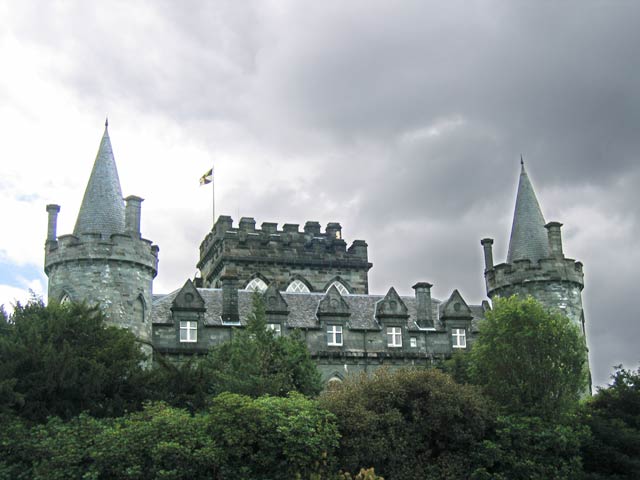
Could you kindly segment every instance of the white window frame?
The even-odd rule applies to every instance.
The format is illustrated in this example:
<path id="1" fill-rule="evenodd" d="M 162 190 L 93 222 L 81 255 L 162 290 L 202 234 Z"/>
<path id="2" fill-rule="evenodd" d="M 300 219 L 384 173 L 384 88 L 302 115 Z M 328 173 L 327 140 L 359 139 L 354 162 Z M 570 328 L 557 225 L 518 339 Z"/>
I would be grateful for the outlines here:
<path id="1" fill-rule="evenodd" d="M 180 321 L 180 343 L 193 343 L 197 342 L 197 321 Z M 183 332 L 187 335 L 183 338 Z"/>
<path id="2" fill-rule="evenodd" d="M 282 329 L 280 323 L 267 323 L 267 328 L 268 330 L 273 332 L 275 336 L 281 336 Z"/>
<path id="3" fill-rule="evenodd" d="M 413 348 L 417 348 L 417 338 L 415 337 L 410 337 L 410 347 Z"/>
<path id="4" fill-rule="evenodd" d="M 336 281 L 332 282 L 326 290 L 326 292 L 330 290 L 332 286 L 335 286 L 341 295 L 349 295 L 350 293 L 346 286 L 341 282 L 337 280 L 334 280 Z"/>
<path id="5" fill-rule="evenodd" d="M 386 331 L 387 339 L 387 346 L 393 348 L 402 347 L 402 327 L 387 327 Z"/>
<path id="6" fill-rule="evenodd" d="M 254 292 L 257 291 L 261 293 L 263 293 L 268 288 L 266 283 L 261 278 L 257 277 L 255 277 L 249 282 L 245 288 L 246 291 L 250 291 Z"/>
<path id="7" fill-rule="evenodd" d="M 462 328 L 452 328 L 452 348 L 466 348 L 466 329 Z"/>
<path id="8" fill-rule="evenodd" d="M 327 325 L 327 346 L 343 346 L 343 327 L 340 325 Z"/>
<path id="9" fill-rule="evenodd" d="M 306 284 L 300 280 L 298 279 L 294 279 L 288 286 L 286 290 L 286 292 L 291 293 L 310 293 L 310 291 Z"/>

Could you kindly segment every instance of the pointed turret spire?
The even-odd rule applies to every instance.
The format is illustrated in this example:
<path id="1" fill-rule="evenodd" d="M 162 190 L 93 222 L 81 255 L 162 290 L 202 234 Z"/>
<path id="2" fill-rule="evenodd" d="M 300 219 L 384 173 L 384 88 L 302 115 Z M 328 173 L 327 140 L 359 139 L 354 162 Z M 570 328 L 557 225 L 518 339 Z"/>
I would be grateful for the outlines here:
<path id="1" fill-rule="evenodd" d="M 542 258 L 549 258 L 549 249 L 548 236 L 545 227 L 545 221 L 533 188 L 525 169 L 523 160 L 521 155 L 521 171 L 518 188 L 514 215 L 507 258 L 507 263 L 511 263 L 515 260 L 528 259 L 535 263 Z"/>
<path id="2" fill-rule="evenodd" d="M 75 236 L 84 233 L 101 233 L 104 237 L 109 238 L 111 234 L 124 232 L 125 220 L 125 211 L 119 179 L 108 131 L 108 120 L 105 120 L 105 129 L 93 167 L 85 192 L 74 230 Z"/>

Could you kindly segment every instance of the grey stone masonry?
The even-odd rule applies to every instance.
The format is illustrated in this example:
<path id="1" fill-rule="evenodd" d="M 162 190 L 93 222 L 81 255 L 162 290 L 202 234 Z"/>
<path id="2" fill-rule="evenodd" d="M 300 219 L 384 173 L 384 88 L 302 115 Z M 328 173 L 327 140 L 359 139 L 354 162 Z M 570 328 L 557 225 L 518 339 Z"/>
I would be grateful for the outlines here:
<path id="1" fill-rule="evenodd" d="M 265 303 L 268 323 L 279 325 L 280 335 L 290 335 L 296 330 L 304 340 L 325 381 L 345 378 L 348 374 L 371 371 L 382 366 L 393 368 L 411 366 L 430 365 L 451 356 L 454 350 L 453 327 L 466 331 L 467 347 L 472 344 L 477 331 L 477 324 L 484 316 L 484 307 L 479 305 L 468 306 L 456 290 L 445 304 L 435 299 L 430 301 L 428 317 L 433 320 L 432 328 L 423 328 L 418 324 L 419 310 L 425 306 L 419 297 L 399 296 L 393 287 L 386 295 L 342 295 L 334 286 L 325 293 L 291 293 L 278 291 L 273 284 L 262 294 Z M 180 289 L 163 296 L 155 296 L 153 308 L 153 342 L 156 352 L 178 361 L 190 355 L 204 354 L 212 347 L 229 340 L 237 329 L 244 328 L 252 311 L 253 292 L 233 289 L 233 277 L 225 275 L 222 289 L 197 288 L 189 281 Z M 180 322 L 186 320 L 197 323 L 197 339 L 185 342 L 180 336 Z M 227 311 L 237 315 L 234 319 L 226 318 Z M 340 336 L 331 336 L 338 328 Z M 396 342 L 389 341 L 393 335 Z"/>
<path id="2" fill-rule="evenodd" d="M 105 314 L 110 324 L 130 329 L 141 341 L 151 342 L 151 332 L 152 281 L 157 272 L 158 248 L 148 240 L 135 238 L 124 234 L 114 234 L 107 240 L 103 239 L 100 234 L 84 234 L 79 236 L 71 235 L 60 236 L 56 241 L 48 241 L 45 248 L 45 272 L 48 276 L 48 296 L 50 301 L 60 301 L 67 298 L 73 301 L 84 301 L 90 304 L 98 304 Z"/>
<path id="3" fill-rule="evenodd" d="M 259 277 L 267 284 L 275 283 L 283 291 L 293 280 L 300 280 L 313 292 L 325 292 L 334 280 L 339 280 L 350 293 L 368 293 L 368 271 L 373 265 L 368 262 L 366 242 L 356 239 L 349 248 L 342 238 L 340 223 L 329 223 L 324 233 L 318 222 L 307 222 L 302 232 L 297 224 L 285 224 L 280 231 L 276 223 L 264 222 L 261 229 L 256 229 L 254 218 L 241 218 L 238 227 L 234 227 L 232 219 L 227 216 L 220 216 L 211 231 L 200 245 L 200 259 L 197 266 L 201 273 L 204 287 L 220 287 L 222 275 L 231 270 L 238 279 L 239 288 L 244 288 L 254 277 Z"/>

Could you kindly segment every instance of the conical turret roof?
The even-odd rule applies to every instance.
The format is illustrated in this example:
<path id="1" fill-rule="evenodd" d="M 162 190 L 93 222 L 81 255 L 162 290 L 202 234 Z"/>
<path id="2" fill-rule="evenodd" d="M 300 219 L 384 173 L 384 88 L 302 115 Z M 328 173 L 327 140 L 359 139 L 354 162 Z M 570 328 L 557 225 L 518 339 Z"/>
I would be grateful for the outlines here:
<path id="1" fill-rule="evenodd" d="M 84 233 L 99 233 L 108 238 L 115 233 L 123 233 L 125 225 L 125 211 L 121 188 L 108 131 L 108 122 L 105 122 L 105 129 L 93 167 L 85 192 L 74 230 L 75 236 Z"/>
<path id="2" fill-rule="evenodd" d="M 508 252 L 507 263 L 511 263 L 515 260 L 528 259 L 535 263 L 542 258 L 549 258 L 549 248 L 547 232 L 544 226 L 545 221 L 533 188 L 525 169 L 524 162 L 521 161 L 521 170 Z"/>

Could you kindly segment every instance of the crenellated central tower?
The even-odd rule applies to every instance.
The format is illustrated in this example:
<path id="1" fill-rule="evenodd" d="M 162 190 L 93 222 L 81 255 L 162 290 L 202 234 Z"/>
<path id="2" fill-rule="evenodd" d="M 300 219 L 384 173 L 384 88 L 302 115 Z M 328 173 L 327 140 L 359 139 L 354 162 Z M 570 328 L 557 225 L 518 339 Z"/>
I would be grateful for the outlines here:
<path id="1" fill-rule="evenodd" d="M 105 128 L 76 222 L 73 234 L 57 237 L 57 216 L 60 209 L 59 205 L 47 205 L 48 219 L 48 229 L 45 247 L 45 272 L 48 276 L 48 301 L 82 301 L 100 306 L 110 324 L 129 329 L 144 343 L 151 344 L 151 324 L 152 282 L 157 273 L 158 249 L 151 241 L 142 238 L 140 232 L 141 204 L 143 198 L 132 196 L 123 199 L 115 161 L 106 123 Z"/>

